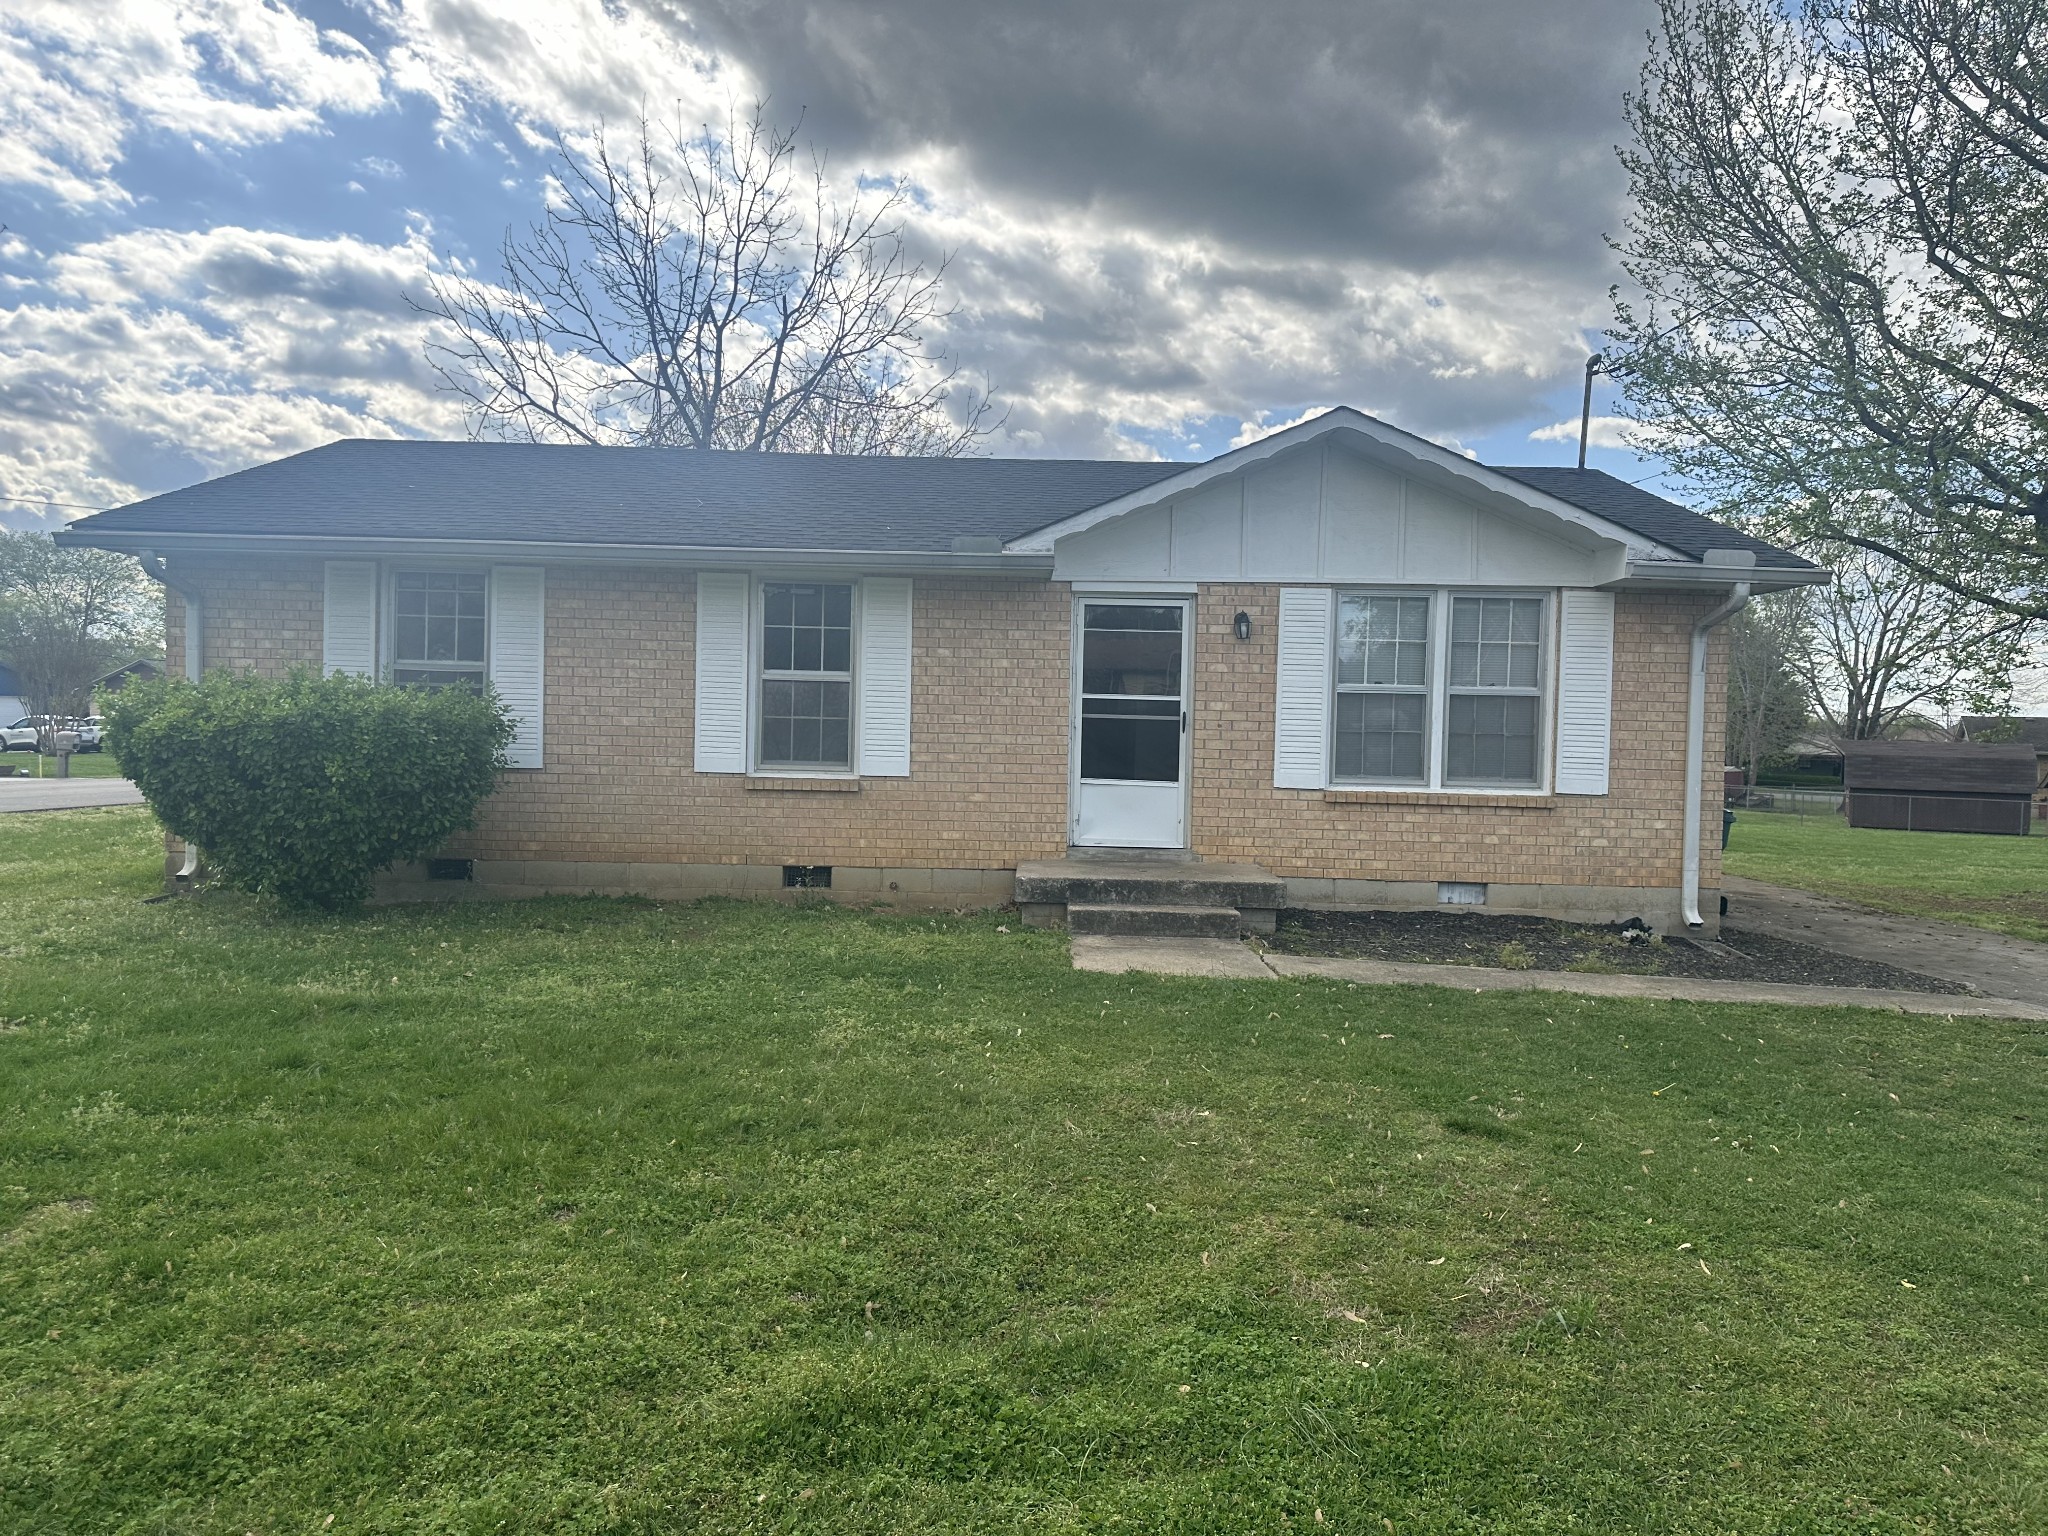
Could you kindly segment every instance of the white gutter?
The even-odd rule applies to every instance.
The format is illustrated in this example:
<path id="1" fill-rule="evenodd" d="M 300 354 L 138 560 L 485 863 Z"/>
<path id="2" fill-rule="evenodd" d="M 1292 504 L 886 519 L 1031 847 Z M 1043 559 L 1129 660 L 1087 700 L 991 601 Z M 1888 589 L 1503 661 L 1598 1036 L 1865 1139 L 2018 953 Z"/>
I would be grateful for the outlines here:
<path id="1" fill-rule="evenodd" d="M 1682 876 L 1682 919 L 1689 929 L 1704 925 L 1699 909 L 1704 722 L 1709 632 L 1742 611 L 1750 601 L 1752 582 L 1735 582 L 1728 598 L 1698 621 L 1692 630 L 1688 697 Z"/>
<path id="2" fill-rule="evenodd" d="M 378 536 L 177 533 L 158 530 L 97 530 L 80 524 L 55 535 L 61 545 L 113 549 L 146 557 L 161 552 L 288 552 L 330 556 L 452 557 L 578 563 L 683 565 L 694 569 L 825 568 L 870 572 L 946 572 L 979 573 L 1045 579 L 1052 575 L 1052 556 L 1020 556 L 1002 552 L 993 537 L 957 539 L 950 551 L 870 551 L 831 549 L 764 549 L 543 540 L 480 540 Z"/>

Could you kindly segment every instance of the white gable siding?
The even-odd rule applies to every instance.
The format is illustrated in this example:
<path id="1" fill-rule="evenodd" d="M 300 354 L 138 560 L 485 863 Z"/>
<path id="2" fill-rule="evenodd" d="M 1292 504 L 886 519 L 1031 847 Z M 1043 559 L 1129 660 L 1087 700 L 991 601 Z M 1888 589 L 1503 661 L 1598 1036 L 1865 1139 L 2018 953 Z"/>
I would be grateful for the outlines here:
<path id="1" fill-rule="evenodd" d="M 1342 448 L 1318 442 L 1200 488 L 1168 505 L 1134 512 L 1061 539 L 1055 545 L 1055 579 L 1232 581 L 1236 580 L 1366 582 L 1461 585 L 1594 586 L 1618 573 L 1617 549 L 1588 551 L 1382 467 Z"/>

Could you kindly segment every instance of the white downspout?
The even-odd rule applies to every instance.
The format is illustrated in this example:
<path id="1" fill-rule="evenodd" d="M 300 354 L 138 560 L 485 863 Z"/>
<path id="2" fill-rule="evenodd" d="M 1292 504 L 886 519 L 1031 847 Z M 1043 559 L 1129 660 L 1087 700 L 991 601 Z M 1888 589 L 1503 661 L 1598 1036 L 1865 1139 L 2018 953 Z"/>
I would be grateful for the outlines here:
<path id="1" fill-rule="evenodd" d="M 197 593 L 177 583 L 170 575 L 161 557 L 145 550 L 137 554 L 138 564 L 146 575 L 183 599 L 185 611 L 184 640 L 184 670 L 188 680 L 199 681 L 203 673 L 204 629 L 204 613 L 203 602 Z"/>
<path id="2" fill-rule="evenodd" d="M 1704 925 L 1699 909 L 1701 845 L 1702 784 L 1704 751 L 1704 724 L 1709 632 L 1743 610 L 1750 602 L 1751 582 L 1734 583 L 1729 598 L 1700 619 L 1692 629 L 1687 719 L 1682 881 L 1682 919 L 1689 929 Z"/>
<path id="3" fill-rule="evenodd" d="M 205 634 L 203 601 L 197 593 L 176 583 L 171 577 L 162 558 L 146 550 L 138 554 L 138 563 L 146 575 L 182 598 L 185 606 L 183 639 L 184 669 L 187 679 L 196 683 L 202 678 Z M 182 865 L 174 878 L 180 882 L 189 882 L 197 871 L 200 855 L 197 846 L 186 841 Z"/>

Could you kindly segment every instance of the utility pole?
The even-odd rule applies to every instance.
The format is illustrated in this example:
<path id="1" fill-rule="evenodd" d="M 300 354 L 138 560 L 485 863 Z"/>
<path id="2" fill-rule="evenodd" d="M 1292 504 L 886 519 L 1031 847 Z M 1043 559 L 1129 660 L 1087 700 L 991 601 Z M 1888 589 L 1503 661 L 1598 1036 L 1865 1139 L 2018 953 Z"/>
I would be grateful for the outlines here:
<path id="1" fill-rule="evenodd" d="M 1603 354 L 1595 352 L 1588 357 L 1585 366 L 1581 427 L 1579 442 L 1577 467 L 1582 470 L 1586 468 L 1589 438 L 1591 406 L 1594 376 L 1603 370 L 1604 362 Z"/>

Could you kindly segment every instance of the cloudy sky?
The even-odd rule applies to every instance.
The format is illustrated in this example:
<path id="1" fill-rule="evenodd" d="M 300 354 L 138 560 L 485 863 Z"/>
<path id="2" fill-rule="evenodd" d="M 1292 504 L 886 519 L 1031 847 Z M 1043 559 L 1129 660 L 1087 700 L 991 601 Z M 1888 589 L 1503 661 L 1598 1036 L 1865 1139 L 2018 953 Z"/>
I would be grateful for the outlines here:
<path id="1" fill-rule="evenodd" d="M 1602 237 L 1620 226 L 1620 97 L 1633 80 L 1651 14 L 1648 0 L 1427 0 L 1048 0 L 984 6 L 953 0 L 0 0 L 0 499 L 0 524 L 37 526 L 347 435 L 463 435 L 465 420 L 423 362 L 424 324 L 404 302 L 437 269 L 493 271 L 498 241 L 541 207 L 549 141 L 649 111 L 713 124 L 757 96 L 804 133 L 844 184 L 902 175 L 917 188 L 908 234 L 922 249 L 950 251 L 953 318 L 936 338 L 970 375 L 989 377 L 1010 414 L 995 453 L 1202 457 L 1322 405 L 1347 402 L 1497 463 L 1570 462 L 1582 363 L 1616 274 Z M 1619 447 L 1610 424 L 1595 462 L 1633 480 L 1653 470 Z"/>

